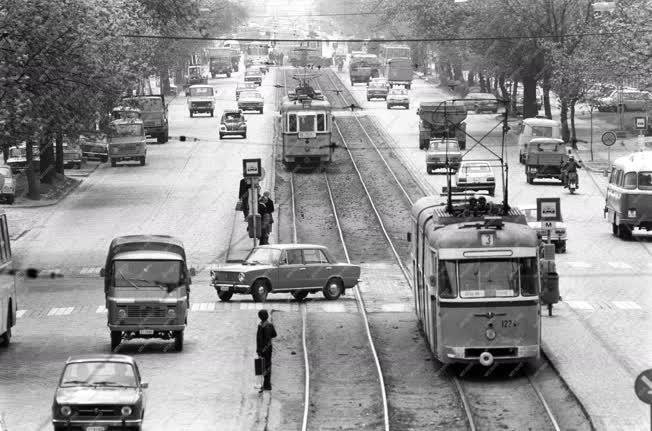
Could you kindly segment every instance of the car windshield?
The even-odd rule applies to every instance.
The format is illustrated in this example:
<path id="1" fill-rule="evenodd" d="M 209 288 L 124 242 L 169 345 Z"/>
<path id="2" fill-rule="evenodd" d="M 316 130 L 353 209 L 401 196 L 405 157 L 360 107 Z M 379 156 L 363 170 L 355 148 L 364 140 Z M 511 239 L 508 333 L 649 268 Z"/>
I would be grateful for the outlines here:
<path id="1" fill-rule="evenodd" d="M 136 374 L 132 365 L 128 363 L 118 362 L 98 362 L 89 362 L 71 363 L 66 366 L 60 382 L 60 387 L 97 386 L 120 387 L 137 387 L 137 381 Z"/>
<path id="2" fill-rule="evenodd" d="M 207 97 L 212 96 L 214 95 L 212 87 L 200 87 L 192 88 L 191 86 L 190 91 L 190 96 L 200 97 L 201 96 Z"/>
<path id="3" fill-rule="evenodd" d="M 141 136 L 143 133 L 143 129 L 142 124 L 112 124 L 110 130 L 110 136 L 114 137 L 137 136 Z"/>
<path id="4" fill-rule="evenodd" d="M 113 282 L 115 287 L 132 287 L 134 288 L 149 287 L 174 288 L 179 286 L 182 282 L 182 262 L 175 260 L 115 260 L 113 263 Z"/>
<path id="5" fill-rule="evenodd" d="M 242 117 L 240 114 L 236 113 L 232 113 L 228 114 L 225 114 L 224 120 L 230 122 L 239 121 L 243 118 Z"/>
<path id="6" fill-rule="evenodd" d="M 259 93 L 255 91 L 242 91 L 240 95 L 241 98 L 262 98 L 262 95 Z"/>
<path id="7" fill-rule="evenodd" d="M 273 265 L 277 264 L 280 258 L 281 254 L 281 250 L 273 248 L 254 248 L 250 253 L 243 262 L 243 264 L 248 265 L 265 264 L 269 265 Z"/>
<path id="8" fill-rule="evenodd" d="M 488 165 L 480 164 L 469 164 L 467 165 L 465 164 L 461 166 L 460 170 L 461 170 L 468 173 L 486 173 L 490 172 L 490 168 Z"/>
<path id="9" fill-rule="evenodd" d="M 391 95 L 406 95 L 408 94 L 406 89 L 392 89 L 390 92 Z"/>

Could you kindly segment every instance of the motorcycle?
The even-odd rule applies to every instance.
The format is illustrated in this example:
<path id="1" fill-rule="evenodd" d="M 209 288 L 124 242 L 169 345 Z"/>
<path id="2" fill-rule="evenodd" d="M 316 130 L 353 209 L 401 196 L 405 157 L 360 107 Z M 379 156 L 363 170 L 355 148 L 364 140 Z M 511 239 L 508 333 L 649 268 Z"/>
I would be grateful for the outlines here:
<path id="1" fill-rule="evenodd" d="M 577 173 L 575 172 L 571 172 L 567 174 L 568 179 L 567 180 L 568 188 L 571 194 L 574 194 L 576 189 L 578 188 L 577 179 Z"/>

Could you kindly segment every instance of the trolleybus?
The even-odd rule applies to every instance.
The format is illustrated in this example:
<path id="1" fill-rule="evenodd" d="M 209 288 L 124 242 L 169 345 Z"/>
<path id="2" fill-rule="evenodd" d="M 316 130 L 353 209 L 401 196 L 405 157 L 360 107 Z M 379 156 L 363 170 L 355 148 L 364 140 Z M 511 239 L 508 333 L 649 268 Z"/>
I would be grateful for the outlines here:
<path id="1" fill-rule="evenodd" d="M 607 219 L 611 223 L 613 235 L 623 239 L 631 239 L 634 228 L 644 229 L 648 231 L 652 229 L 652 152 L 642 151 L 616 159 L 612 165 L 607 192 L 604 213 Z"/>
<path id="2" fill-rule="evenodd" d="M 412 207 L 412 232 L 408 233 L 408 239 L 411 243 L 411 256 L 416 313 L 431 349 L 438 360 L 444 363 L 479 363 L 485 366 L 506 362 L 535 362 L 540 358 L 541 325 L 539 253 L 540 247 L 536 232 L 529 227 L 523 214 L 502 204 L 489 203 L 482 207 L 466 202 L 444 205 L 439 197 L 430 196 L 419 199 Z"/>
<path id="3" fill-rule="evenodd" d="M 3 210 L 0 213 L 0 346 L 5 347 L 9 345 L 11 338 L 11 328 L 16 324 L 17 310 L 16 281 L 14 275 L 11 249 L 6 214 Z"/>

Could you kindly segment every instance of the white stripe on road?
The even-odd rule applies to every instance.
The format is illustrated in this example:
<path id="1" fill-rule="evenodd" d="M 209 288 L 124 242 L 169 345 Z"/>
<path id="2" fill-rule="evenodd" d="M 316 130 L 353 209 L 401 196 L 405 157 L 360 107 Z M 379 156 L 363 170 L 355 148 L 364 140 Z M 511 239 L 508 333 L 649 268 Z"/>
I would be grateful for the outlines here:
<path id="1" fill-rule="evenodd" d="M 259 310 L 264 308 L 262 303 L 247 303 L 244 302 L 240 303 L 240 309 L 243 310 Z"/>
<path id="2" fill-rule="evenodd" d="M 50 309 L 47 315 L 49 316 L 54 315 L 67 315 L 71 314 L 74 308 L 75 307 L 66 307 L 62 308 L 54 308 Z"/>
<path id="3" fill-rule="evenodd" d="M 619 269 L 631 269 L 634 268 L 630 265 L 624 262 L 608 262 L 608 265 L 614 268 Z"/>
<path id="4" fill-rule="evenodd" d="M 633 309 L 639 310 L 643 308 L 639 306 L 639 305 L 632 301 L 612 301 L 612 302 L 617 308 L 621 309 L 630 310 L 635 310 Z"/>
<path id="5" fill-rule="evenodd" d="M 572 308 L 576 309 L 587 310 L 594 310 L 594 308 L 592 305 L 585 301 L 563 301 L 567 304 Z"/>
<path id="6" fill-rule="evenodd" d="M 24 310 L 20 309 L 22 310 L 17 310 L 16 312 L 16 316 L 17 318 L 21 318 L 27 311 L 28 310 Z"/>
<path id="7" fill-rule="evenodd" d="M 411 311 L 411 307 L 407 304 L 400 303 L 396 304 L 383 304 L 381 307 L 383 312 L 404 312 Z"/>
<path id="8" fill-rule="evenodd" d="M 345 312 L 346 310 L 344 304 L 337 303 L 333 303 L 331 304 L 323 304 L 321 307 L 322 311 L 327 312 Z"/>
<path id="9" fill-rule="evenodd" d="M 207 303 L 193 303 L 191 306 L 191 310 L 196 311 L 214 311 L 215 309 L 215 302 L 211 302 Z"/>

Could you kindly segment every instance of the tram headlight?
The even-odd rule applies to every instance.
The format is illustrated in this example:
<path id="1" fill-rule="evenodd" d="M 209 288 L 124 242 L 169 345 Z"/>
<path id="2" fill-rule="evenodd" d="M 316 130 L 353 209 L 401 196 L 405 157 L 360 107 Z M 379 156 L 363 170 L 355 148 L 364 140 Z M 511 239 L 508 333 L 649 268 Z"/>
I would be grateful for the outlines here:
<path id="1" fill-rule="evenodd" d="M 496 336 L 496 333 L 494 329 L 493 328 L 489 328 L 485 331 L 485 335 L 488 340 L 494 340 Z"/>
<path id="2" fill-rule="evenodd" d="M 64 416 L 68 417 L 69 416 L 72 414 L 72 410 L 70 406 L 63 406 L 61 407 L 60 408 L 60 413 Z"/>
<path id="3" fill-rule="evenodd" d="M 628 218 L 636 218 L 637 216 L 637 210 L 635 208 L 631 208 L 629 209 L 628 210 Z"/>

